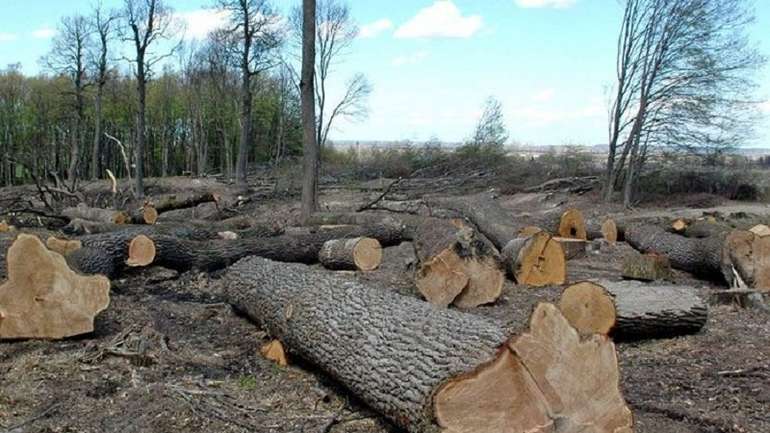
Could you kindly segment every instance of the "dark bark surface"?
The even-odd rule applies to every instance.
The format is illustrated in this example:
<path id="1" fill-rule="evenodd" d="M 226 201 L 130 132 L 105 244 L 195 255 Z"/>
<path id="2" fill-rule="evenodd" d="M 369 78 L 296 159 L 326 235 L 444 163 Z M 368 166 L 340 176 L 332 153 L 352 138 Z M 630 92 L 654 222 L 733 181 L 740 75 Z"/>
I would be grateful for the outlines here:
<path id="1" fill-rule="evenodd" d="M 312 270 L 302 264 L 283 264 L 252 256 L 231 267 L 225 278 L 229 302 L 260 324 L 294 353 L 318 366 L 366 403 L 398 425 L 411 431 L 437 431 L 433 416 L 432 398 L 435 391 L 450 378 L 472 371 L 495 358 L 507 335 L 500 323 L 454 310 L 438 309 L 418 300 L 344 280 L 332 274 Z"/>

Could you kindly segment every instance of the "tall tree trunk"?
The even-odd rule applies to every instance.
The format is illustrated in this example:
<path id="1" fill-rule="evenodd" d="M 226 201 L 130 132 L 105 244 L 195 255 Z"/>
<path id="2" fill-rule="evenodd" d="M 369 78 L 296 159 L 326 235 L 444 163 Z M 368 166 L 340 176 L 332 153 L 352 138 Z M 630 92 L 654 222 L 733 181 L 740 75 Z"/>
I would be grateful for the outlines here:
<path id="1" fill-rule="evenodd" d="M 236 161 L 236 178 L 235 180 L 236 186 L 242 188 L 246 187 L 246 180 L 248 157 L 248 151 L 251 146 L 252 126 L 252 93 L 250 83 L 251 74 L 249 70 L 248 63 L 242 65 L 241 114 L 241 132 Z"/>
<path id="2" fill-rule="evenodd" d="M 306 221 L 317 208 L 317 191 L 319 150 L 316 133 L 314 78 L 315 52 L 316 18 L 316 0 L 303 0 L 303 48 L 301 78 L 300 86 L 303 133 L 303 178 L 301 206 L 301 218 Z"/>
<path id="3" fill-rule="evenodd" d="M 135 152 L 135 193 L 137 198 L 144 198 L 144 185 L 143 181 L 144 173 L 144 152 L 146 137 L 145 115 L 146 105 L 146 81 L 144 60 L 142 55 L 137 58 L 137 78 L 138 106 L 136 139 Z"/>
<path id="4" fill-rule="evenodd" d="M 97 88 L 97 92 L 95 98 L 95 133 L 91 156 L 91 168 L 90 173 L 92 179 L 97 179 L 101 171 L 100 160 L 102 128 L 102 97 L 104 84 L 100 82 Z"/>

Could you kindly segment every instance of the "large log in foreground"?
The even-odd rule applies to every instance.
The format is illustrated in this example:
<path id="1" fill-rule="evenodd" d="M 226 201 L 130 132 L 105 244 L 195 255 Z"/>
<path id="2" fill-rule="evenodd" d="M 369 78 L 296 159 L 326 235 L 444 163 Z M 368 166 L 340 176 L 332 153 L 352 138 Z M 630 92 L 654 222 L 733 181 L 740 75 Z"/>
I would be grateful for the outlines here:
<path id="1" fill-rule="evenodd" d="M 634 281 L 600 281 L 577 283 L 565 289 L 559 303 L 562 313 L 577 330 L 584 334 L 608 334 L 617 339 L 660 338 L 697 333 L 706 325 L 708 309 L 706 304 L 693 287 L 653 284 L 646 284 Z"/>
<path id="2" fill-rule="evenodd" d="M 7 257 L 8 281 L 0 286 L 0 339 L 33 338 L 55 339 L 82 334 L 93 331 L 93 320 L 98 313 L 106 308 L 109 303 L 110 281 L 103 276 L 81 276 L 72 271 L 60 254 L 47 250 L 43 244 L 36 236 L 20 234 L 8 250 Z"/>
<path id="3" fill-rule="evenodd" d="M 632 433 L 632 416 L 619 390 L 619 373 L 613 343 L 604 336 L 595 335 L 583 340 L 552 304 L 540 304 L 533 313 L 529 329 L 513 337 L 497 321 L 452 310 L 436 308 L 427 303 L 388 291 L 374 289 L 331 273 L 314 270 L 300 264 L 283 264 L 252 256 L 230 267 L 225 277 L 226 296 L 231 304 L 257 322 L 295 354 L 311 362 L 345 386 L 356 396 L 397 425 L 412 432 L 481 433 L 569 432 Z"/>
<path id="4" fill-rule="evenodd" d="M 258 256 L 284 262 L 317 263 L 321 249 L 328 240 L 363 237 L 376 239 L 383 246 L 393 246 L 403 241 L 402 227 L 381 225 L 364 227 L 348 226 L 320 229 L 314 233 L 291 235 L 284 235 L 266 238 L 253 238 L 230 240 L 192 241 L 166 236 L 146 235 L 147 239 L 151 240 L 154 245 L 154 255 L 149 257 L 145 254 L 153 249 L 144 246 L 138 250 L 142 251 L 142 257 L 126 257 L 128 261 L 152 263 L 179 271 L 194 269 L 210 271 L 224 268 L 245 257 Z"/>

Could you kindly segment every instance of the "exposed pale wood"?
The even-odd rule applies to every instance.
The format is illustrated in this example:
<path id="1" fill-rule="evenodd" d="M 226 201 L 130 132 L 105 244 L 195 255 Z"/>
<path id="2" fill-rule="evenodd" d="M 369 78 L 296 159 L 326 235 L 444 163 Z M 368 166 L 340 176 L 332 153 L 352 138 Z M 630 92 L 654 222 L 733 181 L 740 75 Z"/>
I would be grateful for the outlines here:
<path id="1" fill-rule="evenodd" d="M 288 360 L 284 348 L 282 344 L 279 340 L 272 340 L 261 347 L 260 352 L 264 358 L 274 362 L 278 365 L 285 368 L 288 364 Z"/>
<path id="2" fill-rule="evenodd" d="M 227 298 L 237 309 L 258 322 L 270 335 L 349 389 L 351 393 L 402 428 L 412 432 L 478 433 L 531 432 L 538 426 L 544 426 L 543 432 L 631 433 L 632 416 L 619 391 L 619 372 L 612 342 L 601 336 L 592 336 L 584 342 L 553 305 L 541 304 L 535 309 L 527 332 L 523 323 L 518 337 L 509 338 L 511 332 L 494 320 L 449 309 L 434 308 L 427 303 L 386 290 L 375 289 L 332 273 L 312 269 L 300 264 L 284 264 L 254 257 L 243 260 L 230 268 L 223 279 Z"/>
<path id="3" fill-rule="evenodd" d="M 81 248 L 83 243 L 78 240 L 73 240 L 61 239 L 53 236 L 49 236 L 46 241 L 46 245 L 49 250 L 54 251 L 64 256 L 66 256 L 71 253 Z"/>
<path id="4" fill-rule="evenodd" d="M 74 219 L 78 218 L 93 221 L 118 224 L 125 224 L 129 222 L 130 218 L 128 214 L 122 211 L 108 210 L 110 209 L 92 208 L 82 203 L 74 207 L 66 208 L 61 212 L 62 216 L 70 219 Z"/>
<path id="5" fill-rule="evenodd" d="M 690 224 L 691 222 L 688 220 L 681 218 L 676 218 L 671 224 L 671 228 L 673 232 L 681 234 L 684 233 L 687 228 Z"/>
<path id="6" fill-rule="evenodd" d="M 767 227 L 769 226 L 763 224 L 759 224 L 752 227 L 752 228 L 748 230 L 760 237 L 766 237 L 770 236 L 770 227 Z"/>
<path id="7" fill-rule="evenodd" d="M 29 338 L 56 339 L 92 332 L 94 328 L 93 318 L 108 306 L 110 283 L 104 276 L 81 276 L 72 271 L 61 254 L 48 250 L 36 236 L 20 234 L 8 250 L 7 257 L 8 279 L 0 288 L 0 339 Z"/>
<path id="8" fill-rule="evenodd" d="M 661 284 L 657 283 L 649 284 L 633 281 L 598 281 L 577 283 L 567 288 L 563 293 L 559 303 L 560 309 L 569 322 L 583 334 L 609 334 L 616 338 L 626 339 L 647 338 L 662 338 L 699 332 L 706 325 L 708 309 L 704 301 L 692 287 Z"/>
<path id="9" fill-rule="evenodd" d="M 672 271 L 670 262 L 667 256 L 653 253 L 647 254 L 632 254 L 625 257 L 623 263 L 621 274 L 623 278 L 643 281 L 672 280 Z"/>
<path id="10" fill-rule="evenodd" d="M 10 232 L 15 230 L 15 227 L 11 225 L 10 225 L 5 221 L 0 221 L 0 233 Z"/>
<path id="11" fill-rule="evenodd" d="M 359 237 L 348 239 L 335 239 L 325 242 L 319 253 L 319 261 L 326 267 L 333 270 L 353 270 L 370 271 L 376 269 L 380 264 L 382 260 L 382 247 L 377 239 Z"/>
<path id="12" fill-rule="evenodd" d="M 581 211 L 575 208 L 570 208 L 562 214 L 559 222 L 557 234 L 561 237 L 586 240 L 587 238 L 586 227 L 585 220 Z"/>
<path id="13" fill-rule="evenodd" d="M 563 284 L 566 279 L 566 262 L 564 252 L 559 242 L 553 240 L 547 232 L 541 231 L 529 237 L 522 237 L 511 240 L 505 247 L 501 253 L 505 268 L 517 283 L 538 287 L 542 286 Z"/>
<path id="14" fill-rule="evenodd" d="M 128 257 L 125 264 L 130 267 L 140 267 L 149 265 L 154 261 L 156 254 L 155 243 L 148 237 L 144 235 L 139 235 L 130 241 L 128 249 Z"/>
<path id="15" fill-rule="evenodd" d="M 586 234 L 587 240 L 604 239 L 611 243 L 613 243 L 619 240 L 618 228 L 614 219 L 610 218 L 606 218 L 600 221 L 594 220 L 586 223 Z"/>

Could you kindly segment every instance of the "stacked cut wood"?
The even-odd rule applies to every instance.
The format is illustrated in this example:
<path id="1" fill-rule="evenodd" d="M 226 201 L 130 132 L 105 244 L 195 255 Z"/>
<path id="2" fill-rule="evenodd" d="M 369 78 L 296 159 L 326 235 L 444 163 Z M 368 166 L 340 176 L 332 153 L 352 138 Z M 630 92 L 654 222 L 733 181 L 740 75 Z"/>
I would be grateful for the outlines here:
<path id="1" fill-rule="evenodd" d="M 572 285 L 563 292 L 559 305 L 562 313 L 577 330 L 584 334 L 607 334 L 619 339 L 658 338 L 697 333 L 706 325 L 708 311 L 707 306 L 697 293 L 696 289 L 689 287 L 658 284 L 646 284 L 634 281 L 600 281 L 598 282 L 583 282 Z"/>
<path id="2" fill-rule="evenodd" d="M 94 317 L 108 306 L 110 283 L 105 276 L 83 276 L 72 271 L 61 254 L 48 250 L 36 236 L 21 233 L 7 250 L 7 281 L 0 286 L 0 339 L 36 338 L 49 339 L 57 339 L 91 332 L 94 328 Z"/>
<path id="3" fill-rule="evenodd" d="M 415 251 L 420 263 L 415 278 L 416 285 L 421 294 L 432 304 L 442 306 L 453 304 L 462 308 L 469 308 L 495 301 L 501 294 L 504 281 L 504 276 L 498 251 L 485 237 L 459 220 L 450 220 L 427 219 L 417 230 L 414 242 Z"/>
<path id="4" fill-rule="evenodd" d="M 614 345 L 606 336 L 594 334 L 583 339 L 552 304 L 539 304 L 533 313 L 529 325 L 521 324 L 513 331 L 496 321 L 450 309 L 436 309 L 427 303 L 386 290 L 378 290 L 299 264 L 283 264 L 252 256 L 232 266 L 225 275 L 226 296 L 234 307 L 256 321 L 293 354 L 311 362 L 349 389 L 351 393 L 397 425 L 411 432 L 495 433 L 502 432 L 589 431 L 600 433 L 629 433 L 633 431 L 632 415 L 619 390 L 619 373 Z"/>
<path id="5" fill-rule="evenodd" d="M 749 231 L 739 230 L 715 230 L 712 235 L 704 238 L 689 238 L 670 233 L 657 225 L 639 224 L 627 228 L 626 239 L 631 246 L 644 253 L 657 253 L 667 256 L 672 267 L 705 277 L 721 280 L 732 286 L 753 288 L 762 291 L 770 291 L 770 237 L 762 238 Z"/>

